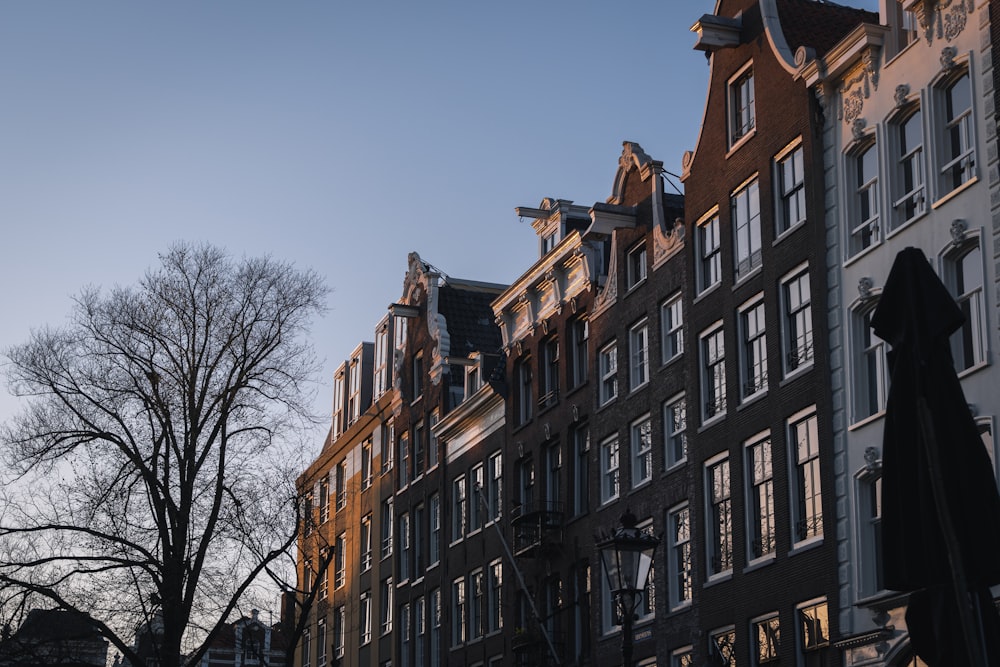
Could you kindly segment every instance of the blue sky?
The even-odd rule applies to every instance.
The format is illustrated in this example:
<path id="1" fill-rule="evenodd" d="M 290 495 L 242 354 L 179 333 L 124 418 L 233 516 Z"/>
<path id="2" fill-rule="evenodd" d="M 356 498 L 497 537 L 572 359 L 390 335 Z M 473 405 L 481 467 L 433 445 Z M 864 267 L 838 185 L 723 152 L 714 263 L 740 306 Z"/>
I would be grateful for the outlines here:
<path id="1" fill-rule="evenodd" d="M 313 342 L 326 363 L 316 407 L 328 413 L 331 371 L 362 340 L 368 340 L 388 304 L 400 297 L 407 254 L 413 250 L 451 276 L 506 283 L 534 262 L 537 247 L 529 222 L 520 222 L 512 209 L 552 196 L 590 205 L 609 196 L 623 140 L 635 141 L 677 174 L 683 152 L 695 146 L 709 69 L 688 28 L 716 4 L 709 0 L 627 0 L 615 2 L 433 0 L 428 3 L 230 0 L 147 3 L 104 0 L 41 2 L 22 0 L 0 5 L 0 314 L 0 348 L 25 341 L 32 327 L 62 323 L 82 285 L 132 284 L 174 240 L 211 241 L 238 255 L 269 254 L 321 272 L 333 289 L 328 314 L 314 326 Z M 12 416 L 18 404 L 0 389 L 0 421 Z M 842 3 L 877 9 L 876 0 L 855 0 Z"/>

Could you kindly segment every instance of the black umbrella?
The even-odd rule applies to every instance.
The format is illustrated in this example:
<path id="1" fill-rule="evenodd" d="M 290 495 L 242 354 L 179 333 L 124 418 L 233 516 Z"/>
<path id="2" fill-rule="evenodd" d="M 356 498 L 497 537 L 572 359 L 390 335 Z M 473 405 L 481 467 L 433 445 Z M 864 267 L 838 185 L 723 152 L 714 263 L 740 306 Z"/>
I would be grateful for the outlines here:
<path id="1" fill-rule="evenodd" d="M 1000 582 L 1000 500 L 992 467 L 953 366 L 948 336 L 963 325 L 963 314 L 919 249 L 906 248 L 897 255 L 871 323 L 875 333 L 890 344 L 891 385 L 886 412 L 883 451 L 882 509 L 883 581 L 888 589 L 913 592 L 907 614 L 912 643 L 919 656 L 931 665 L 1000 665 L 1000 624 L 987 587 Z"/>

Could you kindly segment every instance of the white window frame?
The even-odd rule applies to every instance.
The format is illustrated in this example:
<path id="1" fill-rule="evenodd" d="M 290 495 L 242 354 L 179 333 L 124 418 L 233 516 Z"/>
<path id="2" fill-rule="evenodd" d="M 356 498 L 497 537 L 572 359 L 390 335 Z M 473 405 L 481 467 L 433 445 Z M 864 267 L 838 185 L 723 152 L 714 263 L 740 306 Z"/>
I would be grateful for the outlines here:
<path id="1" fill-rule="evenodd" d="M 962 327 L 951 335 L 950 342 L 956 372 L 963 374 L 987 364 L 988 355 L 987 311 L 984 296 L 985 269 L 981 234 L 977 232 L 968 232 L 960 243 L 951 245 L 941 256 L 941 274 L 948 289 L 965 317 Z M 973 270 L 972 279 L 978 279 L 978 285 L 969 285 L 963 267 L 968 267 Z"/>
<path id="2" fill-rule="evenodd" d="M 745 480 L 746 506 L 746 551 L 748 564 L 772 560 L 776 557 L 777 518 L 775 500 L 773 443 L 769 430 L 755 435 L 744 442 Z"/>
<path id="3" fill-rule="evenodd" d="M 974 111 L 975 107 L 976 91 L 968 62 L 957 66 L 943 78 L 934 84 L 932 91 L 935 98 L 935 112 L 940 121 L 936 123 L 939 155 L 937 163 L 938 200 L 960 189 L 977 178 L 977 142 Z M 952 115 L 953 111 L 949 109 L 951 92 L 963 79 L 967 82 L 969 94 L 969 106 Z M 957 154 L 953 147 L 952 140 L 949 135 L 959 141 Z"/>
<path id="4" fill-rule="evenodd" d="M 738 313 L 738 325 L 740 340 L 739 356 L 740 376 L 740 396 L 743 402 L 768 392 L 768 370 L 765 304 L 762 293 L 740 306 Z"/>
<path id="5" fill-rule="evenodd" d="M 435 493 L 430 496 L 428 503 L 429 538 L 428 553 L 428 570 L 441 562 L 441 537 L 442 527 L 441 504 L 441 497 L 439 493 Z"/>
<path id="6" fill-rule="evenodd" d="M 783 149 L 774 157 L 775 209 L 775 231 L 776 239 L 801 225 L 807 220 L 807 204 L 805 196 L 804 161 L 804 151 L 801 136 Z"/>
<path id="7" fill-rule="evenodd" d="M 599 446 L 600 462 L 600 499 L 602 505 L 610 503 L 619 498 L 621 485 L 620 478 L 620 446 L 617 433 L 603 439 Z"/>
<path id="8" fill-rule="evenodd" d="M 824 522 L 822 476 L 819 436 L 819 420 L 816 407 L 810 406 L 790 416 L 786 421 L 790 478 L 789 488 L 792 495 L 790 504 L 791 530 L 793 550 L 822 541 L 824 537 Z M 809 437 L 809 445 L 805 452 L 800 451 L 797 436 L 797 427 L 812 420 L 813 427 L 805 435 Z M 806 479 L 808 471 L 810 479 Z M 815 442 L 811 441 L 815 435 Z"/>
<path id="9" fill-rule="evenodd" d="M 646 246 L 645 242 L 641 242 L 626 253 L 626 291 L 630 291 L 645 281 L 647 274 L 647 267 Z"/>
<path id="10" fill-rule="evenodd" d="M 380 558 L 384 560 L 392 555 L 394 550 L 394 537 L 395 524 L 393 508 L 393 498 L 389 497 L 384 500 L 381 505 L 380 526 L 381 537 L 380 550 Z"/>
<path id="11" fill-rule="evenodd" d="M 704 466 L 706 517 L 706 546 L 705 550 L 706 566 L 709 581 L 730 577 L 733 571 L 734 561 L 734 536 L 732 492 L 732 470 L 728 452 L 724 452 L 705 461 Z M 713 482 L 713 471 L 718 468 L 727 486 L 717 494 Z"/>
<path id="12" fill-rule="evenodd" d="M 796 643 L 801 656 L 804 657 L 807 652 L 819 649 L 830 644 L 829 607 L 826 598 L 819 598 L 798 604 L 796 608 L 797 632 Z M 821 634 L 819 639 L 810 639 L 809 633 L 806 629 L 806 625 L 816 625 L 825 631 L 825 637 Z M 814 617 L 809 613 L 814 610 L 818 610 L 822 607 L 825 607 L 822 614 L 818 614 Z"/>
<path id="13" fill-rule="evenodd" d="M 572 388 L 578 387 L 587 381 L 588 371 L 588 358 L 589 320 L 585 317 L 579 317 L 572 320 L 568 328 L 569 336 L 567 343 L 567 348 L 571 357 L 570 368 Z"/>
<path id="14" fill-rule="evenodd" d="M 780 660 L 780 635 L 781 631 L 779 615 L 776 611 L 750 619 L 751 647 L 751 657 L 753 665 L 764 665 Z"/>
<path id="15" fill-rule="evenodd" d="M 680 356 L 684 353 L 683 308 L 683 293 L 677 293 L 663 302 L 660 307 L 661 343 L 661 359 L 663 365 Z"/>
<path id="16" fill-rule="evenodd" d="M 489 506 L 489 512 L 486 518 L 486 525 L 501 519 L 503 514 L 503 509 L 502 505 L 503 497 L 502 483 L 503 475 L 503 456 L 501 451 L 497 451 L 490 455 L 487 462 L 487 480 L 486 495 Z"/>
<path id="17" fill-rule="evenodd" d="M 754 69 L 752 61 L 748 61 L 727 82 L 727 135 L 730 151 L 735 149 L 755 134 L 756 126 Z"/>
<path id="18" fill-rule="evenodd" d="M 879 151 L 879 145 L 873 133 L 870 137 L 855 144 L 846 155 L 848 180 L 847 190 L 850 200 L 847 210 L 847 249 L 848 257 L 854 257 L 879 244 L 881 240 L 881 215 L 880 172 L 882 160 Z M 868 165 L 866 160 L 870 156 L 874 161 L 874 165 Z"/>
<path id="19" fill-rule="evenodd" d="M 380 636 L 386 635 L 392 632 L 393 627 L 394 591 L 395 588 L 392 576 L 383 579 L 380 583 Z"/>
<path id="20" fill-rule="evenodd" d="M 468 522 L 468 495 L 465 475 L 458 475 L 452 482 L 452 513 L 450 543 L 454 544 L 464 539 L 467 530 Z"/>
<path id="21" fill-rule="evenodd" d="M 632 488 L 637 488 L 652 481 L 653 475 L 652 421 L 649 412 L 631 423 L 630 431 L 631 475 Z"/>
<path id="22" fill-rule="evenodd" d="M 613 340 L 601 347 L 598 353 L 600 380 L 599 405 L 604 406 L 616 399 L 618 390 L 617 377 L 617 341 Z"/>
<path id="23" fill-rule="evenodd" d="M 797 267 L 781 278 L 780 282 L 782 349 L 782 367 L 786 378 L 805 371 L 813 366 L 815 354 L 815 345 L 811 293 L 812 289 L 809 265 L 805 263 Z M 808 289 L 808 298 L 803 298 L 801 286 L 803 278 Z M 798 331 L 804 327 L 808 327 L 807 331 Z"/>
<path id="24" fill-rule="evenodd" d="M 371 642 L 372 636 L 372 604 L 370 591 L 363 591 L 359 597 L 359 635 L 360 645 L 364 646 Z"/>
<path id="25" fill-rule="evenodd" d="M 721 228 L 717 205 L 696 223 L 695 232 L 696 260 L 696 287 L 698 296 L 703 294 L 721 283 Z"/>
<path id="26" fill-rule="evenodd" d="M 877 298 L 864 302 L 856 302 L 850 312 L 851 318 L 853 357 L 853 423 L 859 423 L 883 414 L 888 396 L 889 378 L 885 342 L 876 336 L 869 324 L 877 306 Z"/>
<path id="27" fill-rule="evenodd" d="M 738 663 L 736 651 L 736 634 L 735 627 L 731 625 L 716 629 L 710 632 L 708 638 L 708 642 L 709 660 L 714 661 L 710 663 L 719 667 L 737 667 Z M 725 643 L 720 642 L 721 637 L 726 637 Z M 718 655 L 718 659 L 716 662 L 713 655 Z"/>
<path id="28" fill-rule="evenodd" d="M 558 402 L 559 390 L 559 370 L 560 366 L 559 341 L 557 336 L 553 335 L 541 341 L 540 349 L 541 364 L 540 371 L 542 387 L 540 387 L 539 408 L 543 409 L 553 406 Z"/>
<path id="29" fill-rule="evenodd" d="M 721 419 L 727 412 L 727 383 L 725 341 L 725 331 L 722 321 L 718 321 L 699 335 L 699 351 L 701 390 L 701 407 L 702 423 L 706 424 Z"/>
<path id="30" fill-rule="evenodd" d="M 343 587 L 346 583 L 347 541 L 347 534 L 345 530 L 335 537 L 334 570 L 334 586 L 335 590 Z"/>
<path id="31" fill-rule="evenodd" d="M 917 102 L 907 106 L 889 122 L 890 133 L 889 142 L 893 155 L 892 194 L 892 208 L 888 230 L 890 234 L 921 217 L 927 210 L 927 192 L 925 139 L 923 110 Z M 918 134 L 919 143 L 914 143 L 907 130 L 915 127 Z"/>
<path id="32" fill-rule="evenodd" d="M 858 579 L 858 596 L 863 599 L 881 593 L 884 589 L 881 583 L 881 484 L 882 480 L 881 461 L 876 461 L 871 468 L 865 467 L 855 476 L 856 518 L 858 529 L 858 554 L 859 558 Z"/>
<path id="33" fill-rule="evenodd" d="M 344 657 L 346 641 L 346 605 L 341 605 L 334 609 L 333 619 L 334 621 L 333 644 L 333 656 L 339 659 Z"/>
<path id="34" fill-rule="evenodd" d="M 761 217 L 760 196 L 758 175 L 754 174 L 730 194 L 730 221 L 733 234 L 734 275 L 736 280 L 742 280 L 761 266 L 762 260 Z"/>
<path id="35" fill-rule="evenodd" d="M 373 559 L 372 542 L 372 515 L 369 513 L 362 517 L 360 527 L 360 551 L 361 571 L 365 572 L 371 569 Z"/>
<path id="36" fill-rule="evenodd" d="M 629 332 L 629 391 L 634 391 L 646 385 L 649 380 L 649 333 L 648 320 L 644 318 L 630 327 Z"/>
<path id="37" fill-rule="evenodd" d="M 690 606 L 693 598 L 693 545 L 691 539 L 691 509 L 689 503 L 685 502 L 668 509 L 666 520 L 667 576 L 668 601 L 671 611 Z"/>
<path id="38" fill-rule="evenodd" d="M 664 442 L 664 461 L 666 469 L 671 469 L 686 462 L 687 458 L 687 410 L 685 393 L 682 393 L 671 397 L 665 401 L 662 406 Z"/>

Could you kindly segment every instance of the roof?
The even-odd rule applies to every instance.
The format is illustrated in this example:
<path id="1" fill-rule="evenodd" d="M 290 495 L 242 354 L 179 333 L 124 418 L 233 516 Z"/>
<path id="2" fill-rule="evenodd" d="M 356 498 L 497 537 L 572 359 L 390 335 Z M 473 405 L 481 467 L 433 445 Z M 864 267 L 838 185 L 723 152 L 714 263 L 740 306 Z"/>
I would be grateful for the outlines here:
<path id="1" fill-rule="evenodd" d="M 879 23 L 879 14 L 859 9 L 816 0 L 776 0 L 783 33 L 792 52 L 803 46 L 809 47 L 815 50 L 817 56 L 822 56 L 860 23 Z"/>
<path id="2" fill-rule="evenodd" d="M 493 310 L 491 305 L 494 299 L 501 293 L 502 289 L 465 289 L 446 283 L 439 288 L 439 299 L 438 310 L 445 318 L 450 341 L 449 355 L 456 357 L 466 356 L 475 351 L 490 353 L 496 352 L 501 348 L 502 342 L 499 328 L 495 322 Z"/>

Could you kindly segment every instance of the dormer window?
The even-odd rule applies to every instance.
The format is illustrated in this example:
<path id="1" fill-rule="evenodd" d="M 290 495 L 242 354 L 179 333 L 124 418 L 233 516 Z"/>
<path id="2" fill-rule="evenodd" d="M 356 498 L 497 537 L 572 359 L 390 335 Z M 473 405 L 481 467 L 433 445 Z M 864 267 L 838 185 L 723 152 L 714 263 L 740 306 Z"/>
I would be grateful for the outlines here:
<path id="1" fill-rule="evenodd" d="M 545 255 L 554 249 L 558 242 L 558 230 L 553 230 L 541 237 L 541 256 Z"/>
<path id="2" fill-rule="evenodd" d="M 646 279 L 647 272 L 646 253 L 646 248 L 644 242 L 628 252 L 627 259 L 626 289 L 630 290 Z"/>
<path id="3" fill-rule="evenodd" d="M 465 392 L 467 397 L 475 393 L 481 387 L 480 370 L 478 364 L 466 367 L 465 382 Z"/>

